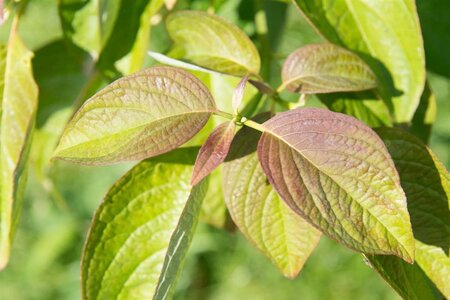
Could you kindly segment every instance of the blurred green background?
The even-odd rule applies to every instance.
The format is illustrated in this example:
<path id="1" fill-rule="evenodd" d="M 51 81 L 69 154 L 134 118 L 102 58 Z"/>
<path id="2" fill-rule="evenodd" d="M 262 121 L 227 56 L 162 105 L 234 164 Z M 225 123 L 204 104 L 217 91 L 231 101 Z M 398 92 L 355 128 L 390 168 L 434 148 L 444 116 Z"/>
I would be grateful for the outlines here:
<path id="1" fill-rule="evenodd" d="M 52 147 L 70 111 L 66 110 L 86 81 L 86 72 L 82 69 L 91 59 L 82 51 L 68 56 L 63 45 L 56 0 L 30 0 L 20 24 L 20 32 L 28 47 L 35 51 L 34 74 L 41 88 L 40 105 L 37 124 L 40 128 L 36 133 L 32 154 L 32 162 L 21 220 L 15 240 L 11 262 L 7 269 L 0 273 L 0 299 L 80 299 L 80 259 L 83 245 L 93 213 L 107 190 L 132 164 L 125 164 L 109 167 L 82 167 L 56 162 L 50 169 L 47 163 Z M 194 239 L 178 288 L 175 299 L 382 299 L 395 299 L 399 298 L 390 288 L 364 261 L 362 256 L 347 249 L 324 237 L 297 279 L 287 280 L 254 248 L 237 232 L 230 233 L 224 230 L 201 224 Z M 442 53 L 450 48 L 450 26 L 446 1 L 417 1 L 425 39 L 430 84 L 436 95 L 438 104 L 437 119 L 431 140 L 431 147 L 448 168 L 450 164 L 450 119 L 447 115 L 450 111 L 450 70 L 447 66 L 449 61 Z M 296 9 L 279 1 L 265 1 L 266 9 L 269 13 L 269 36 L 276 58 L 272 68 L 278 75 L 281 63 L 290 52 L 302 45 L 321 40 Z M 178 1 L 179 8 L 206 9 L 212 6 L 216 8 L 216 12 L 239 25 L 250 37 L 255 33 L 249 1 L 243 0 L 218 1 L 197 0 L 193 1 Z M 170 46 L 163 24 L 159 22 L 151 31 L 150 49 L 159 52 L 166 52 Z M 8 22 L 0 30 L 0 39 L 4 42 L 8 31 Z M 150 65 L 156 63 L 148 58 L 145 64 Z M 443 33 L 442 38 L 436 40 L 436 33 Z M 275 83 L 280 79 L 275 77 L 271 79 Z M 444 63 L 438 59 L 447 59 Z"/>

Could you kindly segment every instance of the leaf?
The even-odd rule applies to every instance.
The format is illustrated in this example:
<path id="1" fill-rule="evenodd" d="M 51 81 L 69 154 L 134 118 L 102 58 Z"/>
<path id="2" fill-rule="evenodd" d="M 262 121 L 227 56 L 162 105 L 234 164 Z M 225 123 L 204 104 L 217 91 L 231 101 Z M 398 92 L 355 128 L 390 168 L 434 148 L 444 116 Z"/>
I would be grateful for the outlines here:
<path id="1" fill-rule="evenodd" d="M 369 255 L 367 258 L 371 267 L 375 269 L 379 273 L 382 278 L 386 280 L 399 295 L 404 299 L 418 300 L 425 299 L 438 299 L 437 294 L 433 289 L 432 285 L 422 270 L 418 267 L 417 263 L 411 264 L 406 263 L 397 257 L 393 256 L 377 255 L 379 256 Z"/>
<path id="2" fill-rule="evenodd" d="M 316 246 L 321 236 L 320 232 L 287 207 L 268 183 L 263 171 L 260 167 L 256 153 L 256 147 L 259 136 L 258 132 L 245 126 L 236 136 L 226 162 L 223 167 L 223 185 L 226 203 L 232 218 L 238 227 L 246 237 L 250 241 L 276 265 L 286 277 L 293 278 L 299 273 L 307 259 Z"/>
<path id="3" fill-rule="evenodd" d="M 422 97 L 418 107 L 413 117 L 409 131 L 419 138 L 423 143 L 428 143 L 431 136 L 431 132 L 433 124 L 436 119 L 436 98 L 427 81 Z"/>
<path id="4" fill-rule="evenodd" d="M 200 66 L 220 72 L 241 77 L 249 73 L 257 75 L 260 69 L 260 59 L 258 51 L 249 38 L 237 27 L 233 24 L 220 17 L 202 12 L 196 11 L 180 11 L 170 14 L 166 21 L 167 31 L 178 47 L 182 48 L 184 54 L 184 58 Z"/>
<path id="5" fill-rule="evenodd" d="M 4 268 L 8 262 L 11 249 L 11 244 L 21 208 L 21 203 L 26 180 L 26 168 L 28 153 L 37 105 L 38 90 L 33 78 L 31 66 L 32 52 L 28 51 L 16 32 L 17 17 L 16 16 L 10 35 L 7 47 L 1 47 L 0 54 L 0 81 L 1 103 L 0 148 L 0 168 L 1 172 L 0 179 L 1 192 L 0 197 L 0 270 Z"/>
<path id="6" fill-rule="evenodd" d="M 229 121 L 218 126 L 210 135 L 200 149 L 194 167 L 191 184 L 195 185 L 208 175 L 224 161 L 227 155 L 233 139 L 236 128 L 234 121 Z"/>
<path id="7" fill-rule="evenodd" d="M 188 140 L 204 126 L 215 109 L 214 100 L 205 86 L 192 75 L 185 71 L 169 67 L 153 67 L 117 80 L 96 94 L 83 105 L 68 124 L 55 151 L 54 157 L 69 161 L 89 165 L 101 165 L 132 160 L 139 160 L 173 150 Z"/>
<path id="8" fill-rule="evenodd" d="M 247 75 L 243 77 L 236 88 L 233 94 L 232 101 L 232 107 L 235 114 L 237 115 L 240 104 L 241 105 L 244 94 L 246 84 L 249 78 L 249 76 Z"/>
<path id="9" fill-rule="evenodd" d="M 220 167 L 211 172 L 208 176 L 209 180 L 209 184 L 207 193 L 204 200 L 201 208 L 200 221 L 218 228 L 223 228 L 227 222 L 226 217 L 227 215 L 222 186 L 222 171 Z"/>
<path id="10" fill-rule="evenodd" d="M 415 238 L 416 250 L 415 249 L 416 263 L 433 282 L 440 291 L 448 298 L 450 294 L 450 260 L 449 256 L 450 238 L 450 213 L 449 209 L 450 175 L 443 165 L 429 148 L 414 136 L 400 129 L 384 128 L 376 130 L 385 143 L 392 157 L 400 176 L 401 184 L 406 194 L 408 201 L 408 208 Z M 389 274 L 390 268 L 383 260 L 377 257 L 370 257 L 371 261 L 378 265 L 377 269 Z M 392 273 L 390 280 L 395 285 L 404 285 L 403 279 Z"/>
<path id="11" fill-rule="evenodd" d="M 376 78 L 371 70 L 356 54 L 332 44 L 315 44 L 302 47 L 293 52 L 286 60 L 283 66 L 282 73 L 283 84 L 289 91 L 304 94 L 329 93 L 343 91 L 359 91 L 374 88 L 377 84 Z"/>
<path id="12" fill-rule="evenodd" d="M 327 235 L 354 250 L 372 254 L 390 254 L 398 256 L 408 262 L 414 262 L 414 242 L 408 213 L 406 207 L 406 199 L 400 184 L 397 172 L 383 142 L 373 131 L 361 122 L 351 117 L 322 109 L 307 108 L 281 113 L 263 124 L 264 132 L 258 144 L 258 156 L 269 181 L 288 205 L 296 212 Z"/>
<path id="13" fill-rule="evenodd" d="M 297 5 L 322 35 L 332 43 L 340 45 L 357 53 L 371 68 L 377 77 L 379 83 L 377 92 L 394 113 L 394 121 L 398 123 L 406 123 L 411 120 L 421 97 L 425 82 L 425 67 L 423 43 L 414 0 L 401 0 L 395 1 L 373 0 L 350 1 L 344 0 L 335 0 L 331 6 L 326 0 L 295 0 Z"/>
<path id="14" fill-rule="evenodd" d="M 364 91 L 366 92 L 342 93 L 324 94 L 318 95 L 319 100 L 326 105 L 330 110 L 352 116 L 363 122 L 370 127 L 392 126 L 392 121 L 390 113 L 384 102 L 379 99 L 370 91 Z"/>
<path id="15" fill-rule="evenodd" d="M 182 163 L 170 162 L 176 155 L 182 162 L 186 156 L 189 160 L 195 157 L 190 149 L 179 149 L 165 156 L 141 162 L 119 180 L 110 190 L 95 214 L 82 258 L 82 283 L 84 299 L 168 299 L 173 292 L 175 284 L 197 224 L 201 204 L 206 191 L 206 182 L 202 181 L 198 186 L 191 188 L 189 184 L 192 166 Z"/>

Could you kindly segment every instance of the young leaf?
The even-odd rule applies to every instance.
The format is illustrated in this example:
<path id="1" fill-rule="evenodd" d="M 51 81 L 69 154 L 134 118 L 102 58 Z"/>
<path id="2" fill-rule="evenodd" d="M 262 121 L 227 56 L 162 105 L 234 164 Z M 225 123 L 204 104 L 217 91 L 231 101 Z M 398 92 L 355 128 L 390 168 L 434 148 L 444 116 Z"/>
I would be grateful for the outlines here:
<path id="1" fill-rule="evenodd" d="M 425 83 L 425 66 L 423 42 L 414 0 L 389 1 L 381 0 L 362 0 L 358 1 L 336 0 L 330 6 L 327 0 L 294 0 L 297 5 L 322 35 L 332 43 L 340 45 L 358 53 L 371 68 L 376 75 L 379 82 L 377 90 L 382 98 L 394 112 L 394 121 L 398 123 L 405 123 L 410 121 L 419 103 Z"/>
<path id="2" fill-rule="evenodd" d="M 243 77 L 236 88 L 233 94 L 232 101 L 232 108 L 235 114 L 239 113 L 238 112 L 239 106 L 241 105 L 244 94 L 246 84 L 249 78 L 249 76 L 247 75 Z"/>
<path id="3" fill-rule="evenodd" d="M 164 153 L 176 148 L 191 138 L 205 125 L 215 108 L 214 101 L 208 90 L 197 78 L 185 71 L 169 67 L 154 67 L 139 72 L 116 81 L 96 94 L 83 105 L 68 124 L 55 151 L 55 157 L 73 162 L 90 165 L 103 165 L 123 161 L 138 160 Z"/>
<path id="4" fill-rule="evenodd" d="M 162 157 L 144 161 L 139 164 L 130 171 L 112 187 L 95 214 L 82 258 L 82 278 L 83 298 L 88 299 L 168 299 L 173 292 L 179 272 L 197 224 L 201 204 L 206 191 L 206 182 L 204 181 L 191 189 L 189 181 L 193 166 L 170 161 L 176 156 L 181 162 L 187 155 L 190 160 L 194 158 L 192 150 L 187 148 L 177 150 Z"/>
<path id="5" fill-rule="evenodd" d="M 243 76 L 250 73 L 255 75 L 259 73 L 260 67 L 260 59 L 258 51 L 249 38 L 237 27 L 233 24 L 220 17 L 202 12 L 194 11 L 181 11 L 170 14 L 166 22 L 168 33 L 175 42 L 184 52 L 184 58 L 200 66 L 223 73 L 238 76 Z"/>
<path id="6" fill-rule="evenodd" d="M 0 47 L 0 86 L 1 104 L 0 147 L 0 183 L 1 187 L 0 202 L 0 270 L 5 267 L 9 259 L 12 240 L 21 205 L 21 200 L 26 179 L 26 165 L 32 130 L 34 125 L 34 120 L 37 107 L 38 90 L 32 76 L 31 61 L 33 55 L 25 46 L 16 32 L 16 25 L 13 25 L 7 47 Z"/>
<path id="7" fill-rule="evenodd" d="M 372 254 L 392 254 L 400 257 L 408 262 L 414 262 L 414 241 L 404 193 L 401 187 L 397 172 L 383 142 L 370 128 L 352 117 L 322 109 L 308 108 L 294 110 L 277 115 L 262 125 L 265 130 L 258 144 L 258 156 L 269 181 L 288 205 L 299 214 L 330 237 L 355 250 Z"/>
<path id="8" fill-rule="evenodd" d="M 231 143 L 233 139 L 236 127 L 234 121 L 230 121 L 219 125 L 210 135 L 200 149 L 195 164 L 191 184 L 195 185 L 214 170 L 216 168 L 224 161 L 228 153 Z"/>
<path id="9" fill-rule="evenodd" d="M 433 282 L 436 286 L 446 297 L 450 297 L 450 260 L 449 256 L 450 238 L 450 213 L 449 209 L 450 177 L 449 173 L 428 147 L 411 134 L 399 129 L 385 128 L 376 130 L 385 143 L 392 157 L 400 176 L 401 184 L 406 194 L 408 201 L 408 208 L 415 238 L 416 251 L 415 249 L 416 263 Z M 369 257 L 375 268 L 379 269 L 381 274 L 386 273 L 390 276 L 382 276 L 395 285 L 404 285 L 402 278 L 393 274 L 385 260 L 377 256 Z"/>
<path id="10" fill-rule="evenodd" d="M 282 75 L 283 85 L 290 91 L 305 94 L 327 93 L 345 91 L 359 91 L 374 88 L 377 83 L 375 75 L 362 59 L 355 54 L 338 46 L 331 44 L 316 44 L 302 47 L 291 54 L 284 63 L 282 70 Z"/>
<path id="11" fill-rule="evenodd" d="M 316 246 L 321 236 L 320 232 L 291 210 L 280 198 L 267 181 L 256 154 L 256 148 L 259 137 L 258 131 L 245 127 L 239 131 L 233 142 L 227 161 L 223 167 L 223 184 L 226 203 L 232 218 L 244 235 L 279 268 L 286 277 L 294 278 L 302 268 L 307 259 Z"/>

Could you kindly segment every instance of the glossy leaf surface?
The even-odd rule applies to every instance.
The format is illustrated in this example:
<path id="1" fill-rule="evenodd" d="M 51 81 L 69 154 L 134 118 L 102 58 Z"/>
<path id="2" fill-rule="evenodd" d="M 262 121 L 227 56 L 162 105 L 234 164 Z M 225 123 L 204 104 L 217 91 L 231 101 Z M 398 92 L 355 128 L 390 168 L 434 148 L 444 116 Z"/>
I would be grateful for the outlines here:
<path id="1" fill-rule="evenodd" d="M 306 46 L 296 50 L 288 57 L 284 63 L 282 71 L 282 77 L 283 83 L 289 91 L 305 94 L 327 93 L 343 91 L 359 91 L 374 88 L 377 84 L 376 77 L 364 61 L 355 54 L 338 46 L 331 44 L 315 44 Z"/>
<path id="2" fill-rule="evenodd" d="M 258 156 L 269 181 L 288 205 L 299 214 L 330 237 L 351 248 L 362 252 L 376 254 L 392 254 L 400 257 L 409 262 L 414 261 L 414 241 L 404 193 L 401 187 L 397 172 L 387 150 L 380 138 L 367 126 L 352 117 L 322 109 L 306 108 L 280 113 L 262 125 L 265 130 L 258 145 Z"/>
<path id="3" fill-rule="evenodd" d="M 196 78 L 188 72 L 169 67 L 154 67 L 139 72 L 116 81 L 93 96 L 79 109 L 67 126 L 55 153 L 55 157 L 82 164 L 97 165 L 108 164 L 122 161 L 137 160 L 157 155 L 174 149 L 187 141 L 205 125 L 211 114 L 215 109 L 215 104 L 207 88 Z"/>
<path id="4" fill-rule="evenodd" d="M 38 90 L 32 75 L 31 60 L 33 55 L 22 42 L 13 25 L 7 47 L 0 47 L 0 92 L 1 98 L 0 153 L 1 188 L 0 201 L 0 269 L 4 268 L 9 259 L 12 241 L 20 209 L 26 177 L 26 166 L 29 147 L 37 106 Z"/>
<path id="5" fill-rule="evenodd" d="M 243 128 L 237 135 L 233 144 L 226 162 L 223 168 L 223 184 L 226 203 L 232 218 L 238 227 L 246 237 L 250 241 L 275 264 L 286 277 L 294 278 L 301 269 L 320 239 L 321 233 L 289 208 L 281 199 L 267 181 L 266 177 L 258 161 L 256 147 L 259 136 L 258 132 L 248 128 Z"/>
<path id="6" fill-rule="evenodd" d="M 191 184 L 195 185 L 220 165 L 225 159 L 227 155 L 233 139 L 236 128 L 234 121 L 230 121 L 219 125 L 210 135 L 200 149 L 195 164 Z"/>
<path id="7" fill-rule="evenodd" d="M 449 173 L 428 147 L 423 144 L 420 140 L 404 131 L 399 129 L 384 128 L 377 131 L 385 143 L 393 159 L 400 176 L 402 186 L 408 199 L 408 206 L 415 238 L 416 248 L 415 252 L 416 260 L 415 264 L 429 277 L 440 291 L 448 298 L 450 294 L 450 260 L 449 256 L 450 238 L 450 213 L 449 209 L 450 179 Z M 370 258 L 381 274 L 386 273 L 391 284 L 401 286 L 408 284 L 412 287 L 416 284 L 405 283 L 405 279 L 396 275 L 396 271 L 390 269 L 391 261 L 375 256 Z M 409 293 L 406 289 L 403 293 Z"/>
<path id="8" fill-rule="evenodd" d="M 383 100 L 393 109 L 395 121 L 399 123 L 409 122 L 418 106 L 425 82 L 425 64 L 423 44 L 414 0 L 387 1 L 383 0 L 360 0 L 356 1 L 338 0 L 331 2 L 327 0 L 294 0 L 296 4 L 322 35 L 332 43 L 340 45 L 358 53 L 372 69 L 376 75 L 379 82 L 378 91 Z"/>
<path id="9" fill-rule="evenodd" d="M 184 58 L 200 66 L 223 73 L 239 76 L 243 76 L 249 73 L 258 74 L 260 69 L 260 59 L 258 51 L 249 38 L 237 27 L 233 24 L 220 17 L 202 12 L 186 11 L 181 11 L 172 14 L 168 17 L 166 22 L 168 33 L 175 42 L 177 46 L 183 49 Z"/>
<path id="10" fill-rule="evenodd" d="M 82 260 L 82 277 L 83 295 L 85 299 L 166 299 L 170 298 L 198 220 L 202 200 L 206 192 L 206 182 L 202 181 L 198 186 L 191 188 L 189 184 L 192 166 L 185 163 L 194 159 L 196 153 L 188 149 L 180 149 L 166 155 L 141 162 L 124 176 L 110 189 L 103 202 L 95 214 Z"/>

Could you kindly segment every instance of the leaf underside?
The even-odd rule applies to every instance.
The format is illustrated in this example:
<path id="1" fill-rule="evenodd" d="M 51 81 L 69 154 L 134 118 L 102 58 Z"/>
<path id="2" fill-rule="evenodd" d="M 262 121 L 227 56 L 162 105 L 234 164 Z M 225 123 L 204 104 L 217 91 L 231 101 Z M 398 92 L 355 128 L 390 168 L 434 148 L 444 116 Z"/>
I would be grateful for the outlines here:
<path id="1" fill-rule="evenodd" d="M 232 218 L 245 237 L 251 242 L 274 263 L 286 277 L 294 278 L 302 268 L 307 259 L 316 246 L 321 236 L 320 232 L 290 209 L 281 199 L 267 181 L 266 177 L 258 161 L 256 150 L 259 133 L 245 126 L 237 135 L 233 142 L 231 150 L 223 169 L 223 183 L 226 203 Z"/>
<path id="2" fill-rule="evenodd" d="M 236 128 L 234 121 L 230 121 L 225 123 L 220 124 L 209 136 L 200 149 L 195 164 L 191 184 L 195 185 L 220 165 L 225 159 L 227 155 L 233 139 Z"/>
<path id="3" fill-rule="evenodd" d="M 158 155 L 173 150 L 190 139 L 205 125 L 215 108 L 214 100 L 206 87 L 196 78 L 188 72 L 170 67 L 153 67 L 119 79 L 102 90 L 89 99 L 79 110 L 68 124 L 55 151 L 55 157 L 77 163 L 91 165 L 104 165 L 123 161 L 138 160 Z"/>
<path id="4" fill-rule="evenodd" d="M 373 131 L 361 122 L 351 117 L 321 109 L 307 108 L 281 113 L 263 124 L 265 130 L 258 144 L 258 156 L 269 181 L 288 205 L 296 212 L 330 237 L 357 251 L 374 254 L 390 254 L 398 256 L 409 262 L 414 262 L 414 243 L 409 216 L 406 207 L 406 199 L 400 184 L 397 172 L 383 142 Z"/>
<path id="5" fill-rule="evenodd" d="M 374 88 L 377 84 L 376 77 L 364 61 L 355 54 L 338 46 L 331 44 L 315 44 L 305 46 L 295 51 L 288 57 L 283 65 L 282 74 L 283 83 L 289 91 L 307 94 L 327 93 L 345 91 L 359 91 Z"/>

